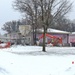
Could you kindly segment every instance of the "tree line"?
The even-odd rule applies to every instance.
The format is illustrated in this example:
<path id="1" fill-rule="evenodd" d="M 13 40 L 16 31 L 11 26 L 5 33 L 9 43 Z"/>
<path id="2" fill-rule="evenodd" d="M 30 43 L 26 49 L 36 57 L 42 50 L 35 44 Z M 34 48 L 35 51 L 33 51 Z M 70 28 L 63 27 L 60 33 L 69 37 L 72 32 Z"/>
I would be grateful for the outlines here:
<path id="1" fill-rule="evenodd" d="M 7 32 L 9 33 L 14 32 L 19 32 L 19 25 L 31 25 L 32 26 L 29 20 L 27 19 L 22 19 L 17 21 L 15 20 L 6 22 L 5 24 L 4 22 L 2 29 Z M 59 20 L 59 23 L 58 24 L 54 24 L 49 27 L 51 28 L 61 30 L 71 32 L 75 32 L 75 23 L 74 22 L 75 20 L 73 21 L 69 19 L 63 18 L 65 19 Z M 39 28 L 41 27 L 36 27 Z"/>

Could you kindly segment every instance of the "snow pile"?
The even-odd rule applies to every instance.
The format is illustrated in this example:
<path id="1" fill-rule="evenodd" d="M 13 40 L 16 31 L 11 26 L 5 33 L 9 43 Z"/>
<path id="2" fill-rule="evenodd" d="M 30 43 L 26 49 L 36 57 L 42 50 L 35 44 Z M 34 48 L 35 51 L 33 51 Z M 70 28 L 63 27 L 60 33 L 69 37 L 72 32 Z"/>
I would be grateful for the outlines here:
<path id="1" fill-rule="evenodd" d="M 1 42 L 0 47 L 4 47 L 8 44 L 5 43 L 2 43 Z"/>
<path id="2" fill-rule="evenodd" d="M 36 46 L 15 46 L 10 48 L 4 49 L 0 49 L 0 75 L 75 75 L 75 55 L 73 54 L 69 54 L 72 53 L 73 53 L 75 49 L 73 46 L 73 48 L 71 47 L 67 48 L 69 47 L 49 47 L 51 48 L 47 47 L 46 48 L 47 52 L 45 53 L 41 51 L 42 49 L 42 47 Z M 34 56 L 34 52 L 35 54 L 37 56 Z M 28 54 L 25 53 L 30 53 Z M 24 55 L 23 53 L 24 51 Z M 51 51 L 51 55 L 50 53 Z M 56 51 L 56 55 L 55 53 Z M 22 54 L 19 54 L 20 53 Z M 66 53 L 68 54 L 65 54 Z"/>
<path id="3" fill-rule="evenodd" d="M 1 50 L 7 51 L 18 54 L 25 55 L 75 55 L 75 47 L 46 47 L 46 51 L 48 52 L 42 52 L 42 47 L 40 46 L 12 46 L 11 48 L 3 49 Z"/>

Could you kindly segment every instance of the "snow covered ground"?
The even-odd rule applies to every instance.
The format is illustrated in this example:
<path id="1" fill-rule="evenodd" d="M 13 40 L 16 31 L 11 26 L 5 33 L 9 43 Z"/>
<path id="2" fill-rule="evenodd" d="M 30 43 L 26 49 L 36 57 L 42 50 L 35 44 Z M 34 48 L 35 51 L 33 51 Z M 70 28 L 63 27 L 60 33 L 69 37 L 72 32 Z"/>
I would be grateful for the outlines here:
<path id="1" fill-rule="evenodd" d="M 0 75 L 75 75 L 75 48 L 73 47 L 46 47 L 46 51 L 48 52 L 42 52 L 42 47 L 38 46 L 13 46 L 13 47 L 5 49 L 0 49 Z"/>

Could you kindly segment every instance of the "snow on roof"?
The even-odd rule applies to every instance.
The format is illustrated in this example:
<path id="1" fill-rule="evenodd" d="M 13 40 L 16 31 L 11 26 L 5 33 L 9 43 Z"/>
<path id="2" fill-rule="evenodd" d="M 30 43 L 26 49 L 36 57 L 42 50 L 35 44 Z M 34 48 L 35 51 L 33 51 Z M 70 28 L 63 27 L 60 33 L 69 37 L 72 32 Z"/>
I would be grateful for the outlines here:
<path id="1" fill-rule="evenodd" d="M 75 32 L 72 32 L 72 34 L 75 34 Z"/>
<path id="2" fill-rule="evenodd" d="M 70 32 L 58 30 L 56 29 L 48 28 L 47 31 L 49 33 L 59 33 L 66 34 L 70 34 Z M 45 31 L 42 29 L 37 30 L 40 32 L 41 32 Z"/>

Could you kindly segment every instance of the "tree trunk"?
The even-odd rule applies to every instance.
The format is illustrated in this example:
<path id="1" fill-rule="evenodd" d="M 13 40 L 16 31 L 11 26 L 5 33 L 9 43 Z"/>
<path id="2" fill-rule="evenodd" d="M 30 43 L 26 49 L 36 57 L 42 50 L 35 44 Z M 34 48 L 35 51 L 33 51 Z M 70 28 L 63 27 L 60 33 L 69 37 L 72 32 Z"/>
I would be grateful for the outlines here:
<path id="1" fill-rule="evenodd" d="M 36 29 L 35 27 L 34 39 L 34 43 L 36 46 Z"/>
<path id="2" fill-rule="evenodd" d="M 46 36 L 45 37 L 46 31 L 45 27 L 44 25 L 44 29 L 43 36 L 44 34 L 43 41 L 43 50 L 41 51 L 46 52 L 45 44 L 45 40 Z"/>
<path id="3" fill-rule="evenodd" d="M 34 43 L 34 25 L 33 27 L 33 45 Z"/>

